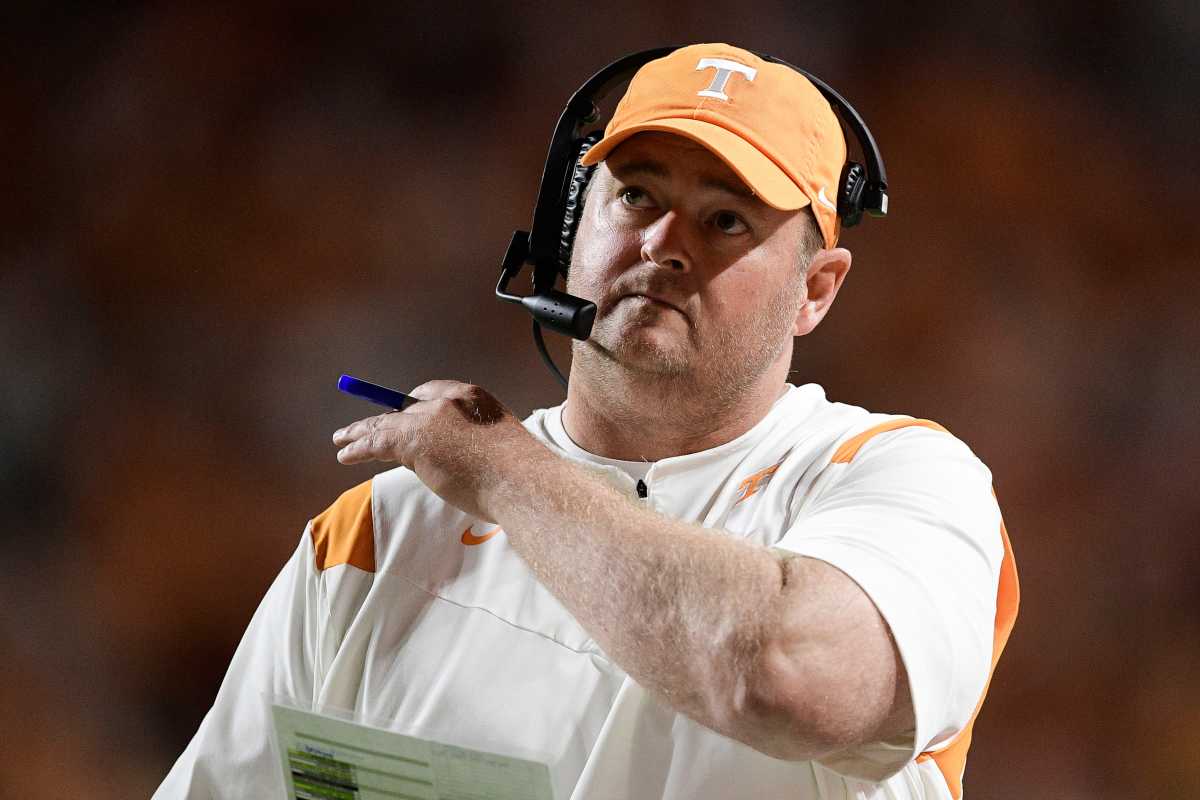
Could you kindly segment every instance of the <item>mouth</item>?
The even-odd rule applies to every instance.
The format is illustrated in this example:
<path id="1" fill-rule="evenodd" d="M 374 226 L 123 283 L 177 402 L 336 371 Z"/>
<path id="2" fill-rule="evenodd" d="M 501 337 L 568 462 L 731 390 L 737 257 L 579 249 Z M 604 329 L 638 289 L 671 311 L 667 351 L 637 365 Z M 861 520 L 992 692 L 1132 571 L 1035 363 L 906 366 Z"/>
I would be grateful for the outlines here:
<path id="1" fill-rule="evenodd" d="M 673 310 L 686 316 L 680 308 L 671 302 L 649 294 L 635 292 L 624 295 L 619 299 L 637 298 L 641 298 L 649 301 L 653 303 Z"/>

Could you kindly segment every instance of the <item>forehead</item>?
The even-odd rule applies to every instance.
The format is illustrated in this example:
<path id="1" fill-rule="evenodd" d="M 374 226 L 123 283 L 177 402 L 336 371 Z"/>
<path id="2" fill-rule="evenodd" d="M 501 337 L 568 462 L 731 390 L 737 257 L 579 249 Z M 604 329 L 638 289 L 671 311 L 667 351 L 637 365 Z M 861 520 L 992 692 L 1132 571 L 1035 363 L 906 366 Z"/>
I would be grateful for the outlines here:
<path id="1" fill-rule="evenodd" d="M 739 196 L 756 203 L 762 203 L 754 193 L 726 163 L 705 147 L 683 136 L 662 132 L 642 132 L 631 137 L 620 144 L 608 155 L 605 162 L 609 170 L 619 178 L 626 172 L 648 172 L 664 178 L 694 180 Z"/>

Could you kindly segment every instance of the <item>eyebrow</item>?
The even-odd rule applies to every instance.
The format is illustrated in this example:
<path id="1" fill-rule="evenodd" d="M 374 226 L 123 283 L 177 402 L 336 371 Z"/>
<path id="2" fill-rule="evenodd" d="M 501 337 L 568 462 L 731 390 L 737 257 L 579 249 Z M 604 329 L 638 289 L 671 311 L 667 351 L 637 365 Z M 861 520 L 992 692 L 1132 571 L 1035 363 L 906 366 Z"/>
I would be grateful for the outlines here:
<path id="1" fill-rule="evenodd" d="M 638 159 L 615 167 L 610 164 L 610 171 L 619 179 L 625 182 L 630 178 L 640 175 L 646 175 L 662 179 L 670 179 L 670 171 L 663 163 L 650 159 Z M 733 183 L 717 176 L 705 174 L 699 178 L 702 186 L 744 199 L 757 199 L 756 194 L 743 184 L 739 183 Z"/>

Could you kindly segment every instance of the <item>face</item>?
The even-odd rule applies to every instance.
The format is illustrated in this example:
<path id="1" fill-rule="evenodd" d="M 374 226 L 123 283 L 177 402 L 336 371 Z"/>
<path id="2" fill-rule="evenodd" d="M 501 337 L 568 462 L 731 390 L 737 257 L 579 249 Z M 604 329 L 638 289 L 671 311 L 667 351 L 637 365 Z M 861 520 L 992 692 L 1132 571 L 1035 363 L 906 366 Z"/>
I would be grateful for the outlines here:
<path id="1" fill-rule="evenodd" d="M 779 211 L 758 200 L 732 170 L 707 149 L 685 138 L 661 133 L 641 133 L 616 148 L 598 168 L 587 195 L 568 280 L 568 292 L 597 303 L 597 315 L 590 340 L 575 343 L 575 361 L 586 368 L 621 368 L 662 380 L 675 380 L 709 390 L 722 386 L 732 391 L 746 387 L 789 352 L 791 337 L 797 334 L 797 313 L 807 296 L 802 264 L 798 264 L 805 230 L 805 212 Z"/>

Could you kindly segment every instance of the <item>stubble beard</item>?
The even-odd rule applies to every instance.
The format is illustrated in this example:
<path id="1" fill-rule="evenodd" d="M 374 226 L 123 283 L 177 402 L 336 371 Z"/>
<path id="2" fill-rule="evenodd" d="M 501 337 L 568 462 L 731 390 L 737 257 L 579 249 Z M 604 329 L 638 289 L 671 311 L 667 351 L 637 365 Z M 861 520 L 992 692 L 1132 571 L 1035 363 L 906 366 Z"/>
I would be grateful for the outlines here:
<path id="1" fill-rule="evenodd" d="M 677 335 L 666 347 L 655 337 L 640 335 L 637 329 L 648 324 L 639 311 L 630 312 L 613 307 L 597 321 L 590 340 L 573 342 L 573 363 L 592 381 L 612 392 L 628 392 L 639 397 L 609 397 L 619 403 L 644 407 L 646 393 L 662 401 L 671 401 L 675 413 L 687 408 L 700 417 L 708 418 L 737 407 L 789 344 L 789 333 L 805 290 L 802 276 L 772 295 L 739 329 L 722 328 L 703 332 L 688 320 L 686 334 Z M 660 310 L 655 313 L 674 314 L 678 312 Z"/>
<path id="2" fill-rule="evenodd" d="M 678 315 L 678 312 L 658 308 L 648 311 L 650 301 L 623 298 L 599 323 L 592 339 L 601 353 L 613 362 L 636 374 L 652 380 L 680 381 L 688 379 L 696 369 L 693 360 L 696 354 L 703 351 L 695 330 L 690 324 L 684 323 L 686 330 L 682 335 L 678 333 L 681 321 L 652 320 L 651 315 Z M 650 326 L 659 327 L 669 325 L 677 330 L 667 333 L 649 330 Z M 621 308 L 621 304 L 640 303 L 648 304 L 636 310 Z"/>

